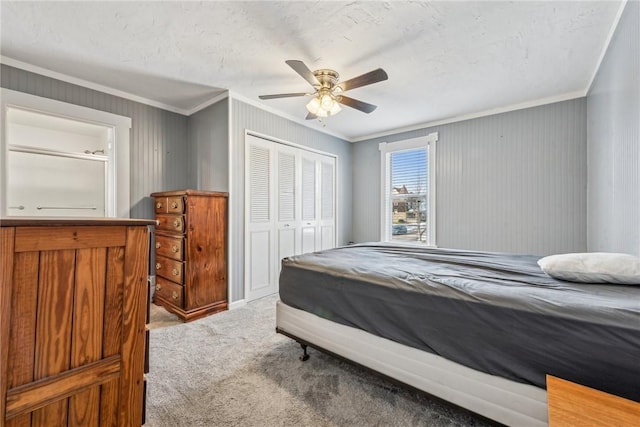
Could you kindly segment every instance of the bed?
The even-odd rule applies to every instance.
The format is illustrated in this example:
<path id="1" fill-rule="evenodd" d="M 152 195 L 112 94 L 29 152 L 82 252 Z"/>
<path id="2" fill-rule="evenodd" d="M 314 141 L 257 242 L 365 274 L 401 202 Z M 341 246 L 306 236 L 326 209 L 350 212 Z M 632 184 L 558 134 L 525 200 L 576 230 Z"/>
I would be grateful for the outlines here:
<path id="1" fill-rule="evenodd" d="M 547 426 L 545 376 L 549 374 L 640 402 L 640 286 L 574 283 L 553 279 L 540 270 L 537 256 L 426 248 L 396 244 L 375 243 L 355 245 L 291 257 L 283 259 L 276 315 L 277 331 L 301 342 L 342 357 L 506 425 L 523 426 Z"/>

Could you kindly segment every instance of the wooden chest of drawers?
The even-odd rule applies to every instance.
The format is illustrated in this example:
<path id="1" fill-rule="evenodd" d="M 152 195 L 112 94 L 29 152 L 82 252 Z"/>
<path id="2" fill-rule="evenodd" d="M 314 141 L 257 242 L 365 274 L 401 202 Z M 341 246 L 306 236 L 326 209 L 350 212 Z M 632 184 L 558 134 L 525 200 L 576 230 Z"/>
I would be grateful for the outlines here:
<path id="1" fill-rule="evenodd" d="M 220 311 L 227 309 L 227 263 L 226 259 L 227 225 L 227 193 L 192 190 L 153 193 L 156 216 L 158 223 L 155 236 L 156 274 L 156 286 L 153 303 L 160 304 L 186 322 Z"/>
<path id="2" fill-rule="evenodd" d="M 145 327 L 148 301 L 149 227 L 156 223 L 150 220 L 108 219 L 37 219 L 2 219 L 0 234 L 0 426 L 88 426 L 139 426 L 143 423 L 145 387 Z"/>

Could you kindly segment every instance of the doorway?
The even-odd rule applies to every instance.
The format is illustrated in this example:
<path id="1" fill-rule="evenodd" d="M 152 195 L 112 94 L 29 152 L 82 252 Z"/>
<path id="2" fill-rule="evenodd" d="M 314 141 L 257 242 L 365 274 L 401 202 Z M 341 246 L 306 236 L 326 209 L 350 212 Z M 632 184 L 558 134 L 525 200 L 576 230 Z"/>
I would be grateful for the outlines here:
<path id="1" fill-rule="evenodd" d="M 129 132 L 132 121 L 128 118 L 61 102 L 3 89 L 2 118 L 4 131 L 2 141 L 2 212 L 4 216 L 89 217 L 128 217 L 130 208 L 129 195 Z"/>

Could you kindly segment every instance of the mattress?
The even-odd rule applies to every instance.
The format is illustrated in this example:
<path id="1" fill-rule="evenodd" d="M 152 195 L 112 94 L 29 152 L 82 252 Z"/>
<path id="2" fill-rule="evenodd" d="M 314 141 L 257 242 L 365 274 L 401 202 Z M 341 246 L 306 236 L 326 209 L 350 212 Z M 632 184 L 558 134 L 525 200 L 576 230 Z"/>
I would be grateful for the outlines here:
<path id="1" fill-rule="evenodd" d="M 358 328 L 381 337 L 438 355 L 471 368 L 519 382 L 545 388 L 545 375 L 550 374 L 640 402 L 640 287 L 615 285 L 569 283 L 549 278 L 537 265 L 538 256 L 426 248 L 378 243 L 350 246 L 285 258 L 282 262 L 280 281 L 280 298 L 286 304 L 341 324 Z"/>

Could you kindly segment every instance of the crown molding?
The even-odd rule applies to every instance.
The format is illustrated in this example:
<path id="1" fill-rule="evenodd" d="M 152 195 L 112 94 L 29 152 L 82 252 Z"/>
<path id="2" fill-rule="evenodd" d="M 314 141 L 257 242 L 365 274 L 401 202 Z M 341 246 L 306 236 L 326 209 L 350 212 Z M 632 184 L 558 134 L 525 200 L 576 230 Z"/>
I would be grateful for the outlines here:
<path id="1" fill-rule="evenodd" d="M 5 56 L 0 56 L 0 63 L 26 71 L 31 72 L 65 82 L 101 92 L 147 105 L 184 115 L 188 115 L 188 111 L 180 108 L 139 96 L 107 86 L 88 81 L 44 68 L 13 59 Z"/>
<path id="2" fill-rule="evenodd" d="M 507 106 L 482 111 L 443 119 L 434 121 L 421 123 L 404 127 L 392 129 L 352 139 L 351 142 L 357 142 L 417 130 L 478 118 L 529 108 L 580 98 L 585 96 L 585 90 L 580 90 L 559 95 Z"/>
<path id="3" fill-rule="evenodd" d="M 210 99 L 187 111 L 186 116 L 190 116 L 210 106 L 219 102 L 220 101 L 230 97 L 229 91 L 225 90 L 224 92 Z"/>
<path id="4" fill-rule="evenodd" d="M 235 99 L 264 111 L 301 125 L 313 130 L 353 143 L 380 137 L 442 125 L 523 109 L 584 97 L 588 92 L 607 50 L 626 4 L 628 0 L 623 0 L 605 47 L 602 53 L 596 69 L 589 84 L 586 89 L 563 94 L 555 96 L 463 115 L 391 129 L 358 137 L 351 138 L 325 128 L 321 129 L 314 126 L 306 120 L 284 113 L 262 103 L 230 90 L 216 96 L 189 110 L 179 108 L 135 95 L 116 89 L 74 77 L 20 61 L 4 56 L 0 56 L 0 63 L 13 67 L 112 95 L 179 114 L 189 116 L 208 107 L 226 98 Z"/>

